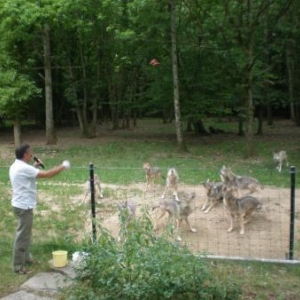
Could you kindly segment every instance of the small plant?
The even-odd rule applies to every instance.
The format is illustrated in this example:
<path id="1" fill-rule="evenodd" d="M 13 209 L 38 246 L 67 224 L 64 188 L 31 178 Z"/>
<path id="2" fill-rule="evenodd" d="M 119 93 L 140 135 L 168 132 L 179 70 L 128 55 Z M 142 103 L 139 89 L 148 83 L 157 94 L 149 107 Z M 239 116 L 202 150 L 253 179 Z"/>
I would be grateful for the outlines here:
<path id="1" fill-rule="evenodd" d="M 121 228 L 127 228 L 121 231 L 122 238 L 117 242 L 105 229 L 101 228 L 101 234 L 97 243 L 84 247 L 84 251 L 89 253 L 82 268 L 77 269 L 77 284 L 67 291 L 66 299 L 174 299 L 239 299 L 241 291 L 237 286 L 228 280 L 220 283 L 214 275 L 210 266 L 205 258 L 199 258 L 193 255 L 188 249 L 168 240 L 166 236 L 157 238 L 153 234 L 152 223 L 145 212 L 141 218 L 131 220 L 129 224 L 125 224 L 127 219 L 121 211 L 120 216 Z"/>

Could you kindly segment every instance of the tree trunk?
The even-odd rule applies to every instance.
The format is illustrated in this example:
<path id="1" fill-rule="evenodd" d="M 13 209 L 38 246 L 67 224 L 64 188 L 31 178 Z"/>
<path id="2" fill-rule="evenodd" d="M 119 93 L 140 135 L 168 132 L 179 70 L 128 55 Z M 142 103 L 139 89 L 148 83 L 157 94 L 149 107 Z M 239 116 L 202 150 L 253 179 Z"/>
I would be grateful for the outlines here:
<path id="1" fill-rule="evenodd" d="M 169 109 L 171 108 L 167 105 L 164 105 L 163 109 L 162 110 L 162 122 L 163 124 L 167 124 L 172 123 L 172 122 L 174 118 L 174 113 L 173 109 Z"/>
<path id="2" fill-rule="evenodd" d="M 239 117 L 238 120 L 238 134 L 239 136 L 243 136 L 245 135 L 244 130 L 244 119 L 243 117 Z"/>
<path id="3" fill-rule="evenodd" d="M 77 120 L 79 124 L 80 132 L 80 137 L 85 138 L 86 136 L 87 138 L 89 134 L 88 131 L 88 127 L 84 123 L 82 109 L 81 105 L 77 96 L 77 91 L 75 82 L 76 82 L 73 70 L 71 61 L 69 59 L 69 72 L 70 82 L 69 84 L 72 91 L 71 101 L 75 103 L 75 108 L 76 112 Z"/>
<path id="4" fill-rule="evenodd" d="M 189 117 L 186 128 L 187 133 L 188 132 L 192 132 L 192 128 L 193 128 L 192 124 L 194 123 L 192 121 Z"/>
<path id="5" fill-rule="evenodd" d="M 95 94 L 93 94 L 92 105 L 92 122 L 90 128 L 90 133 L 92 136 L 96 136 L 97 131 L 98 113 L 98 101 L 100 102 L 99 96 L 100 94 L 99 89 L 98 87 Z M 101 82 L 100 75 L 100 66 L 98 62 L 97 69 L 97 81 L 100 82 Z"/>
<path id="6" fill-rule="evenodd" d="M 133 127 L 137 127 L 137 113 L 135 110 L 133 113 L 132 119 L 133 117 L 133 122 L 132 120 L 133 124 Z"/>
<path id="7" fill-rule="evenodd" d="M 88 125 L 87 111 L 88 95 L 87 88 L 86 83 L 87 85 L 86 70 L 86 66 L 84 57 L 82 49 L 82 41 L 80 36 L 79 48 L 81 65 L 83 80 L 83 95 L 82 110 L 81 114 L 82 120 L 82 124 L 81 137 L 86 138 L 90 138 L 89 126 Z"/>
<path id="8" fill-rule="evenodd" d="M 253 104 L 252 85 L 252 71 L 250 70 L 248 74 L 248 79 L 247 98 L 247 107 L 246 114 L 247 112 L 246 119 L 246 157 L 250 157 L 254 155 L 255 153 L 254 145 L 253 140 Z"/>
<path id="9" fill-rule="evenodd" d="M 293 48 L 292 45 L 288 45 L 286 49 L 286 61 L 288 77 L 288 90 L 290 109 L 290 116 L 291 120 L 295 122 L 295 116 L 294 97 L 294 65 L 292 53 L 291 53 Z"/>
<path id="10" fill-rule="evenodd" d="M 272 104 L 269 102 L 267 105 L 267 124 L 270 126 L 274 125 L 273 124 L 273 117 L 272 108 Z"/>
<path id="11" fill-rule="evenodd" d="M 205 136 L 209 135 L 209 134 L 205 128 L 201 119 L 197 120 L 197 121 L 193 123 L 195 132 L 196 134 L 201 136 Z"/>
<path id="12" fill-rule="evenodd" d="M 108 84 L 109 104 L 111 116 L 112 124 L 112 129 L 115 130 L 119 129 L 119 107 L 117 101 L 117 97 L 115 89 L 116 89 L 115 83 L 114 80 L 114 72 L 113 67 L 109 66 L 107 71 L 108 77 Z"/>
<path id="13" fill-rule="evenodd" d="M 81 111 L 80 107 L 76 107 L 76 111 L 77 117 L 79 124 L 79 126 L 81 130 L 80 136 L 81 138 L 85 138 L 89 137 L 88 127 L 86 126 L 84 126 L 83 116 L 82 109 Z"/>
<path id="14" fill-rule="evenodd" d="M 298 105 L 296 105 L 295 108 L 295 122 L 296 126 L 300 126 L 300 106 Z"/>
<path id="15" fill-rule="evenodd" d="M 253 58 L 254 36 L 254 30 L 252 16 L 253 13 L 252 8 L 252 0 L 248 0 L 248 21 L 249 37 L 249 41 L 247 47 L 247 53 L 248 59 L 246 71 L 246 101 L 247 104 L 246 107 L 246 157 L 252 157 L 255 153 L 253 139 L 253 96 L 252 92 L 253 84 L 253 66 L 254 62 Z"/>
<path id="16" fill-rule="evenodd" d="M 262 105 L 259 106 L 258 118 L 258 122 L 257 135 L 263 135 L 263 118 L 264 106 Z"/>
<path id="17" fill-rule="evenodd" d="M 53 110 L 52 87 L 52 82 L 51 59 L 50 40 L 49 31 L 49 27 L 47 23 L 44 26 L 43 36 L 44 58 L 45 81 L 45 98 L 46 102 L 45 106 L 46 122 L 46 144 L 51 145 L 57 143 L 57 138 L 55 132 L 53 117 Z"/>
<path id="18" fill-rule="evenodd" d="M 97 130 L 97 121 L 98 117 L 97 106 L 97 99 L 95 96 L 92 101 L 93 101 L 92 108 L 92 122 L 90 123 L 89 130 L 89 137 L 92 138 L 96 136 Z"/>
<path id="19" fill-rule="evenodd" d="M 112 129 L 115 130 L 120 129 L 119 123 L 119 119 L 118 108 L 117 110 L 116 105 L 113 105 L 111 116 L 112 118 Z"/>
<path id="20" fill-rule="evenodd" d="M 23 142 L 22 139 L 21 124 L 19 119 L 15 119 L 13 123 L 14 139 L 15 148 L 19 147 L 22 143 Z"/>
<path id="21" fill-rule="evenodd" d="M 171 8 L 171 30 L 172 52 L 172 59 L 173 81 L 174 103 L 175 118 L 176 128 L 177 137 L 178 149 L 181 152 L 187 152 L 188 150 L 186 145 L 184 141 L 182 127 L 181 118 L 180 103 L 179 92 L 178 71 L 177 52 L 177 48 L 176 37 L 177 39 L 176 30 L 176 7 L 175 0 L 171 0 L 170 2 Z"/>

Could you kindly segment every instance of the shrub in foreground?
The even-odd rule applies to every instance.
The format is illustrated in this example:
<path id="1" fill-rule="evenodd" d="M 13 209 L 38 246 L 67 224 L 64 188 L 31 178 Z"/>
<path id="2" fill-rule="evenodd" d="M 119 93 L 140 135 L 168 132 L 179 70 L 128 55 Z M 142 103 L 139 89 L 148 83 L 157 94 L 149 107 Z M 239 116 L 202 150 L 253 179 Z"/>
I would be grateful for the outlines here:
<path id="1" fill-rule="evenodd" d="M 150 221 L 146 214 L 140 219 L 134 220 L 126 227 L 126 218 L 121 214 L 120 221 L 124 229 L 120 234 L 121 241 L 116 241 L 105 229 L 101 229 L 101 234 L 96 243 L 84 247 L 83 250 L 89 254 L 82 264 L 78 265 L 76 283 L 65 295 L 66 299 L 130 299 L 134 300 L 139 299 L 218 299 L 239 299 L 241 292 L 236 285 L 228 280 L 221 282 L 214 276 L 210 265 L 206 259 L 197 257 L 186 248 L 174 242 L 170 242 L 167 236 L 157 237 L 153 236 L 153 229 Z"/>

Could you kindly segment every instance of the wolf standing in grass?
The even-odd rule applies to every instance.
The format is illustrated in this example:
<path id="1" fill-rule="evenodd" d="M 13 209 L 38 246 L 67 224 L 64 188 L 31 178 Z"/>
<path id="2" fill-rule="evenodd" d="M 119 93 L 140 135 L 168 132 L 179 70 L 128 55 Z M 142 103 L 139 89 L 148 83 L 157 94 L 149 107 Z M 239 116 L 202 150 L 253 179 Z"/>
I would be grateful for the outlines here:
<path id="1" fill-rule="evenodd" d="M 282 150 L 278 152 L 273 152 L 273 157 L 274 161 L 278 163 L 278 166 L 276 168 L 280 173 L 281 171 L 283 162 L 285 161 L 287 167 L 289 166 L 288 157 L 286 151 Z"/>
<path id="2" fill-rule="evenodd" d="M 18 222 L 13 249 L 13 270 L 19 274 L 27 274 L 28 270 L 24 266 L 33 262 L 32 256 L 29 250 L 31 241 L 33 218 L 33 210 L 37 204 L 37 199 L 36 178 L 49 178 L 54 176 L 66 169 L 70 167 L 69 161 L 65 161 L 60 165 L 48 170 L 40 170 L 38 166 L 43 166 L 42 162 L 36 158 L 32 167 L 29 163 L 33 157 L 33 153 L 28 144 L 18 146 L 15 151 L 15 162 L 10 166 L 9 173 L 13 193 L 11 202 L 14 213 L 18 220 Z"/>

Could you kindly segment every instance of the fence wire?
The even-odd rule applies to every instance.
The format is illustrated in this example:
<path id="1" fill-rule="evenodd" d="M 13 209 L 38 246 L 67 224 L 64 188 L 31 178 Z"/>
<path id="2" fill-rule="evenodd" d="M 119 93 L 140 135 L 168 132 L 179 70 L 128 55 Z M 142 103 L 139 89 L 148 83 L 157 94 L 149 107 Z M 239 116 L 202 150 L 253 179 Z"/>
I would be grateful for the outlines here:
<path id="1" fill-rule="evenodd" d="M 192 233 L 184 222 L 180 226 L 181 243 L 186 245 L 195 253 L 199 254 L 203 253 L 217 257 L 233 257 L 246 259 L 277 260 L 300 260 L 300 213 L 299 190 L 295 188 L 295 213 L 293 214 L 294 228 L 293 234 L 294 238 L 292 253 L 291 252 L 291 201 L 292 193 L 290 187 L 265 186 L 264 189 L 254 194 L 262 203 L 262 209 L 255 213 L 252 220 L 245 227 L 245 234 L 240 234 L 237 219 L 234 223 L 234 228 L 232 232 L 228 232 L 229 218 L 222 201 L 206 214 L 201 208 L 207 198 L 203 184 L 197 181 L 188 185 L 181 179 L 178 187 L 179 193 L 195 192 L 196 196 L 192 203 L 193 211 L 189 217 L 190 224 L 197 231 Z M 75 235 L 78 241 L 85 236 L 95 234 L 92 221 L 91 200 L 90 194 L 82 204 L 84 197 L 90 186 L 90 169 L 86 167 L 74 167 L 68 172 L 64 172 L 51 180 L 38 180 L 38 193 L 39 203 L 36 209 L 36 221 L 39 225 L 35 230 L 35 234 L 41 239 L 53 238 L 54 236 Z M 129 200 L 136 205 L 136 215 L 139 216 L 144 208 L 148 209 L 153 223 L 157 225 L 157 235 L 168 222 L 167 216 L 157 220 L 159 214 L 156 210 L 152 210 L 153 205 L 160 201 L 165 185 L 165 180 L 156 180 L 154 184 L 149 190 L 145 191 L 146 184 L 143 172 L 138 179 L 126 184 L 116 184 L 110 179 L 114 176 L 123 176 L 124 172 L 136 172 L 137 170 L 115 167 L 117 168 L 94 169 L 95 173 L 99 175 L 104 198 L 99 198 L 95 188 L 95 208 L 94 217 L 97 224 L 106 228 L 117 238 L 119 230 L 118 205 Z M 0 187 L 2 203 L 9 205 L 11 194 L 10 185 L 8 177 L 8 167 L 2 167 Z M 39 234 L 39 227 L 46 224 L 47 219 L 51 219 L 53 224 L 49 228 L 47 235 L 43 232 Z M 102 179 L 107 177 L 107 181 Z"/>

